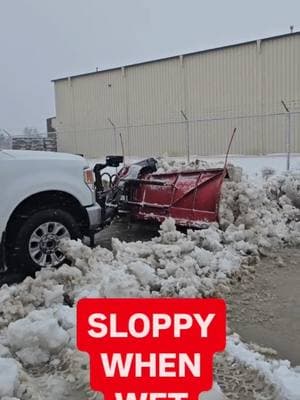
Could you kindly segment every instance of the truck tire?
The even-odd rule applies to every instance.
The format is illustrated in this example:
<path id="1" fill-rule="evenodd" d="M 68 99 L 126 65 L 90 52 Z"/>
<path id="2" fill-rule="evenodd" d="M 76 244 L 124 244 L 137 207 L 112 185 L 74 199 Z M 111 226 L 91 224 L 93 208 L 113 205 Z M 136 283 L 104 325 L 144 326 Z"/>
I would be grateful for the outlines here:
<path id="1" fill-rule="evenodd" d="M 30 214 L 26 219 L 16 221 L 15 239 L 11 245 L 8 254 L 8 266 L 15 270 L 33 272 L 45 267 L 58 267 L 63 264 L 66 260 L 64 255 L 59 248 L 59 241 L 66 238 L 75 239 L 82 237 L 79 226 L 74 217 L 66 211 L 54 207 L 53 209 L 39 210 Z"/>

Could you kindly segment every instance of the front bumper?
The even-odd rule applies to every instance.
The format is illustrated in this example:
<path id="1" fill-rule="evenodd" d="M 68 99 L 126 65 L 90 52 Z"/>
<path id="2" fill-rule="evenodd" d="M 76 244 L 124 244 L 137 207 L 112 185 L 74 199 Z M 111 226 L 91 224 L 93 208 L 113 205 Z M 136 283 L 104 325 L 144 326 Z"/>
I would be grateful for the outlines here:
<path id="1" fill-rule="evenodd" d="M 89 206 L 85 208 L 88 216 L 89 224 L 89 231 L 96 231 L 99 229 L 100 229 L 102 221 L 101 213 L 101 209 L 100 205 L 96 204 L 92 205 L 94 206 Z"/>

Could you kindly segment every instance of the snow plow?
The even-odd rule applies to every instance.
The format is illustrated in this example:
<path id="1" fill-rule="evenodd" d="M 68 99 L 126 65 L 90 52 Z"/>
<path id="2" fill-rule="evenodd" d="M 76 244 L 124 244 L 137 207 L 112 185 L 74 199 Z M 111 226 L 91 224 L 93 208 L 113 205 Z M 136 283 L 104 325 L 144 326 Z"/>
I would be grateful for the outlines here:
<path id="1" fill-rule="evenodd" d="M 101 207 L 103 226 L 110 223 L 117 214 L 128 214 L 132 220 L 154 221 L 160 222 L 169 217 L 173 218 L 178 226 L 193 227 L 200 228 L 208 223 L 218 221 L 218 214 L 222 183 L 227 175 L 227 161 L 229 150 L 235 133 L 235 129 L 230 141 L 223 168 L 218 168 L 198 170 L 167 172 L 161 173 L 157 171 L 157 162 L 153 157 L 127 166 L 123 166 L 118 173 L 110 175 L 106 172 L 101 172 L 107 167 L 118 167 L 123 161 L 123 156 L 107 156 L 105 164 L 96 164 L 94 168 L 95 178 L 96 198 Z"/>

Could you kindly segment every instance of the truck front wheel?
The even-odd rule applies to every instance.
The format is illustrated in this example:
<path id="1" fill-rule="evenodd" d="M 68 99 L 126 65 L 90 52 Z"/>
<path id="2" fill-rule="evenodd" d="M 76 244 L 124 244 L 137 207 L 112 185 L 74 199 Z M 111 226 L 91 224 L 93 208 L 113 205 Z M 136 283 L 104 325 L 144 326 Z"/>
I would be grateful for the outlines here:
<path id="1" fill-rule="evenodd" d="M 15 239 L 9 247 L 8 258 L 8 265 L 16 270 L 24 269 L 32 271 L 38 270 L 45 267 L 57 267 L 61 265 L 65 262 L 65 257 L 60 248 L 60 241 L 63 239 L 76 239 L 81 237 L 80 229 L 74 217 L 66 211 L 59 209 L 48 209 L 34 212 L 21 221 L 16 224 Z"/>

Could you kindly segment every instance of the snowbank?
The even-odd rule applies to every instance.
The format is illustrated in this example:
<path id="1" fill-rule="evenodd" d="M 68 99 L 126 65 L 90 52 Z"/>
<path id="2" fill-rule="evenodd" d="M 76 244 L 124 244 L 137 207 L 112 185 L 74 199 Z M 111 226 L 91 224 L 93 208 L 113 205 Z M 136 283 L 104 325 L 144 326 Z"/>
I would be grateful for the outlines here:
<path id="1" fill-rule="evenodd" d="M 275 360 L 267 360 L 265 356 L 257 352 L 252 351 L 248 346 L 241 342 L 238 335 L 234 335 L 227 338 L 227 346 L 226 351 L 237 360 L 241 362 L 249 367 L 259 371 L 271 382 L 276 386 L 277 386 L 283 399 L 290 400 L 300 399 L 300 371 L 292 370 L 289 361 Z"/>
<path id="2" fill-rule="evenodd" d="M 19 384 L 19 372 L 17 363 L 14 359 L 10 358 L 0 358 L 0 397 L 2 400 L 4 396 L 14 396 L 15 391 Z"/>
<path id="3" fill-rule="evenodd" d="M 220 222 L 219 231 L 216 228 L 214 246 L 217 251 L 222 245 L 229 246 L 235 251 L 243 256 L 248 255 L 251 263 L 257 256 L 270 254 L 273 248 L 279 248 L 285 246 L 296 246 L 300 244 L 300 171 L 283 172 L 277 175 L 273 168 L 263 168 L 261 177 L 251 178 L 240 168 L 229 164 L 228 169 L 230 180 L 225 180 L 222 190 L 222 196 L 220 206 Z M 172 159 L 165 157 L 158 160 L 158 172 L 165 172 L 206 169 L 223 167 L 225 161 L 207 161 L 196 159 L 188 165 L 184 160 Z M 213 246 L 212 239 L 212 233 L 208 231 L 206 235 L 211 236 L 204 242 L 204 247 Z"/>
<path id="4" fill-rule="evenodd" d="M 199 159 L 197 158 L 189 163 L 182 159 L 170 158 L 166 157 L 161 157 L 157 158 L 157 173 L 171 172 L 182 171 L 204 170 L 214 168 L 222 168 L 224 165 L 224 160 L 217 160 L 215 161 Z"/>
<path id="5" fill-rule="evenodd" d="M 18 320 L 9 324 L 7 332 L 9 346 L 15 353 L 21 362 L 25 365 L 36 365 L 47 362 L 52 354 L 56 354 L 69 342 L 70 338 L 66 331 L 61 327 L 59 326 L 58 321 L 51 309 L 47 309 L 43 310 L 36 310 L 29 313 L 27 317 Z"/>

